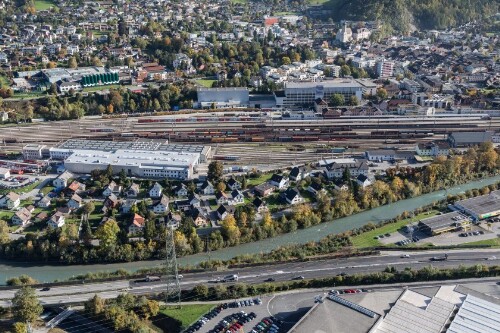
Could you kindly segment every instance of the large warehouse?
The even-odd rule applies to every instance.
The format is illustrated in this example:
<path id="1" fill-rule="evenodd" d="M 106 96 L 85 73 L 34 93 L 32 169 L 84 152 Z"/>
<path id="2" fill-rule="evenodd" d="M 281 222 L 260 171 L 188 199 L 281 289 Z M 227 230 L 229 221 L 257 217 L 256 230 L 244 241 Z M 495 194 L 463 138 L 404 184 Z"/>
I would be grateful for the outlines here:
<path id="1" fill-rule="evenodd" d="M 468 214 L 472 216 L 475 220 L 481 220 L 500 215 L 500 190 L 497 190 L 485 195 L 459 201 L 458 201 L 453 205 L 463 212 Z"/>
<path id="2" fill-rule="evenodd" d="M 470 223 L 470 219 L 459 212 L 450 212 L 450 213 L 439 215 L 424 219 L 419 221 L 418 226 L 420 230 L 430 236 L 438 235 L 445 232 L 457 230 L 466 225 Z"/>
<path id="3" fill-rule="evenodd" d="M 128 150 L 119 150 L 111 151 L 111 152 L 88 150 L 79 150 L 72 153 L 64 162 L 65 168 L 74 173 L 83 173 L 87 174 L 96 169 L 105 170 L 110 164 L 115 175 L 124 170 L 128 176 L 133 176 L 149 178 L 169 178 L 183 180 L 187 180 L 193 178 L 194 168 L 199 158 L 199 154 L 195 153 L 172 152 L 158 151 Z"/>
<path id="4" fill-rule="evenodd" d="M 213 108 L 211 107 L 220 108 L 230 107 L 249 106 L 249 92 L 248 88 L 236 87 L 230 87 L 226 88 L 198 88 L 197 93 L 198 107 L 203 108 Z"/>
<path id="5" fill-rule="evenodd" d="M 354 80 L 344 79 L 339 79 L 320 82 L 286 82 L 284 91 L 279 91 L 275 93 L 276 103 L 276 107 L 298 107 L 313 106 L 316 99 L 322 99 L 329 100 L 333 94 L 342 94 L 347 102 L 351 96 L 356 96 L 359 101 L 361 101 L 363 92 L 363 86 Z"/>
<path id="6" fill-rule="evenodd" d="M 145 140 L 141 139 L 134 141 L 127 141 L 123 142 L 119 141 L 106 141 L 92 140 L 70 139 L 58 146 L 50 149 L 50 158 L 57 160 L 63 160 L 69 157 L 75 152 L 82 150 L 86 150 L 108 152 L 112 152 L 117 150 L 150 151 L 158 151 L 176 153 L 188 153 L 197 154 L 199 158 L 196 163 L 203 163 L 207 161 L 211 152 L 211 147 L 209 146 L 188 145 L 178 144 L 168 144 L 168 142 L 164 140 Z"/>

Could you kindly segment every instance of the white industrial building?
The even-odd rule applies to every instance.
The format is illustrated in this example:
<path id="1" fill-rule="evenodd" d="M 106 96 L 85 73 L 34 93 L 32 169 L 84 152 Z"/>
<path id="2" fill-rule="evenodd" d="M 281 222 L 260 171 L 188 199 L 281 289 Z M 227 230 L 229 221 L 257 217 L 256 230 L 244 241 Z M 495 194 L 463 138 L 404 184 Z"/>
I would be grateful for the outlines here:
<path id="1" fill-rule="evenodd" d="M 74 173 L 82 173 L 87 174 L 96 169 L 105 170 L 110 164 L 115 175 L 124 170 L 128 176 L 134 176 L 148 178 L 167 178 L 183 180 L 187 180 L 193 178 L 194 169 L 198 162 L 199 158 L 199 153 L 170 152 L 160 151 L 119 150 L 108 152 L 103 151 L 85 150 L 79 150 L 72 153 L 64 162 L 66 169 Z"/>
<path id="2" fill-rule="evenodd" d="M 323 99 L 328 100 L 335 94 L 342 94 L 347 102 L 351 96 L 355 96 L 360 101 L 362 100 L 363 86 L 355 80 L 343 79 L 337 79 L 335 80 L 331 80 L 319 82 L 286 82 L 284 90 L 275 92 L 276 103 L 277 107 L 313 106 L 316 99 Z"/>
<path id="3" fill-rule="evenodd" d="M 236 87 L 229 87 L 227 88 L 198 88 L 197 93 L 198 107 L 203 108 L 213 108 L 211 107 L 219 108 L 249 106 L 249 93 L 248 88 Z"/>

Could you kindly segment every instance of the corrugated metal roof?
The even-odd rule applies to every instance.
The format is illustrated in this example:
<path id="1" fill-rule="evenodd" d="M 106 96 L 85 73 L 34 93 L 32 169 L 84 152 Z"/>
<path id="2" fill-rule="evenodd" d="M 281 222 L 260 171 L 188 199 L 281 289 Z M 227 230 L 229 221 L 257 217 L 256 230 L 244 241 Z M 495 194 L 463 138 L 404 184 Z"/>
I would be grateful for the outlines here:
<path id="1" fill-rule="evenodd" d="M 492 303 L 474 296 L 468 295 L 459 310 L 446 333 L 500 333 L 500 305 Z"/>

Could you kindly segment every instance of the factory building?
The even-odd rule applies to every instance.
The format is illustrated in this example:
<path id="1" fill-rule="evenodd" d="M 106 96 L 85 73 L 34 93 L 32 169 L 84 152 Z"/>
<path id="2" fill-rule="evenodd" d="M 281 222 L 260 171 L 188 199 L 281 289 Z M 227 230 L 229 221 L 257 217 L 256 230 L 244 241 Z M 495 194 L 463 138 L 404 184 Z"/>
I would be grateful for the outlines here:
<path id="1" fill-rule="evenodd" d="M 359 101 L 362 100 L 363 88 L 364 88 L 361 84 L 354 80 L 339 79 L 320 82 L 286 82 L 284 90 L 275 92 L 276 103 L 277 107 L 302 107 L 313 106 L 315 100 L 320 99 L 328 100 L 335 94 L 342 94 L 347 102 L 351 96 L 355 96 Z"/>
<path id="2" fill-rule="evenodd" d="M 434 236 L 446 232 L 458 230 L 466 225 L 470 224 L 470 219 L 459 212 L 450 212 L 450 213 L 439 215 L 424 219 L 419 221 L 418 226 L 420 230 L 430 236 Z"/>
<path id="3" fill-rule="evenodd" d="M 480 196 L 468 199 L 458 201 L 453 205 L 461 211 L 470 215 L 476 220 L 481 220 L 500 215 L 500 190 L 497 190 L 485 195 Z"/>
<path id="4" fill-rule="evenodd" d="M 112 152 L 89 150 L 79 150 L 72 153 L 64 162 L 65 167 L 69 172 L 87 174 L 96 169 L 101 170 L 105 170 L 110 164 L 114 174 L 119 174 L 123 169 L 127 175 L 146 178 L 166 178 L 183 180 L 187 180 L 193 178 L 194 169 L 199 159 L 199 153 L 188 153 L 157 151 L 129 150 L 120 150 L 110 151 Z"/>
<path id="5" fill-rule="evenodd" d="M 86 150 L 108 152 L 112 152 L 117 150 L 152 151 L 158 151 L 176 153 L 190 153 L 197 154 L 199 158 L 196 163 L 206 163 L 211 153 L 211 147 L 209 146 L 188 145 L 178 144 L 170 144 L 165 140 L 147 140 L 139 139 L 135 141 L 106 141 L 94 140 L 70 139 L 56 147 L 50 148 L 50 158 L 57 160 L 64 160 L 70 156 L 75 152 L 82 150 Z"/>
<path id="6" fill-rule="evenodd" d="M 197 91 L 198 107 L 203 108 L 223 108 L 232 107 L 249 106 L 249 93 L 248 88 L 236 87 L 229 87 L 227 88 L 198 88 Z"/>

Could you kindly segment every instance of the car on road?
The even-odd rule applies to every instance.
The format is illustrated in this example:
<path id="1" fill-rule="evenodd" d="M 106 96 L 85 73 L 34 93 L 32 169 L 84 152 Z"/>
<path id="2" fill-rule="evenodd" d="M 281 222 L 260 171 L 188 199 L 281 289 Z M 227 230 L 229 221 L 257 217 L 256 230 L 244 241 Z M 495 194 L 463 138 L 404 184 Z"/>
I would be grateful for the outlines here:
<path id="1" fill-rule="evenodd" d="M 403 254 L 399 257 L 402 258 L 408 258 L 411 256 L 408 254 Z"/>
<path id="2" fill-rule="evenodd" d="M 305 279 L 304 276 L 300 275 L 301 276 L 296 276 L 291 279 L 293 280 L 304 280 Z"/>
<path id="3" fill-rule="evenodd" d="M 272 282 L 277 281 L 273 278 L 272 277 L 268 278 L 265 280 L 263 281 L 266 282 Z"/>
<path id="4" fill-rule="evenodd" d="M 45 292 L 43 291 L 48 291 L 52 288 L 48 287 L 44 287 L 41 289 L 39 290 Z"/>

